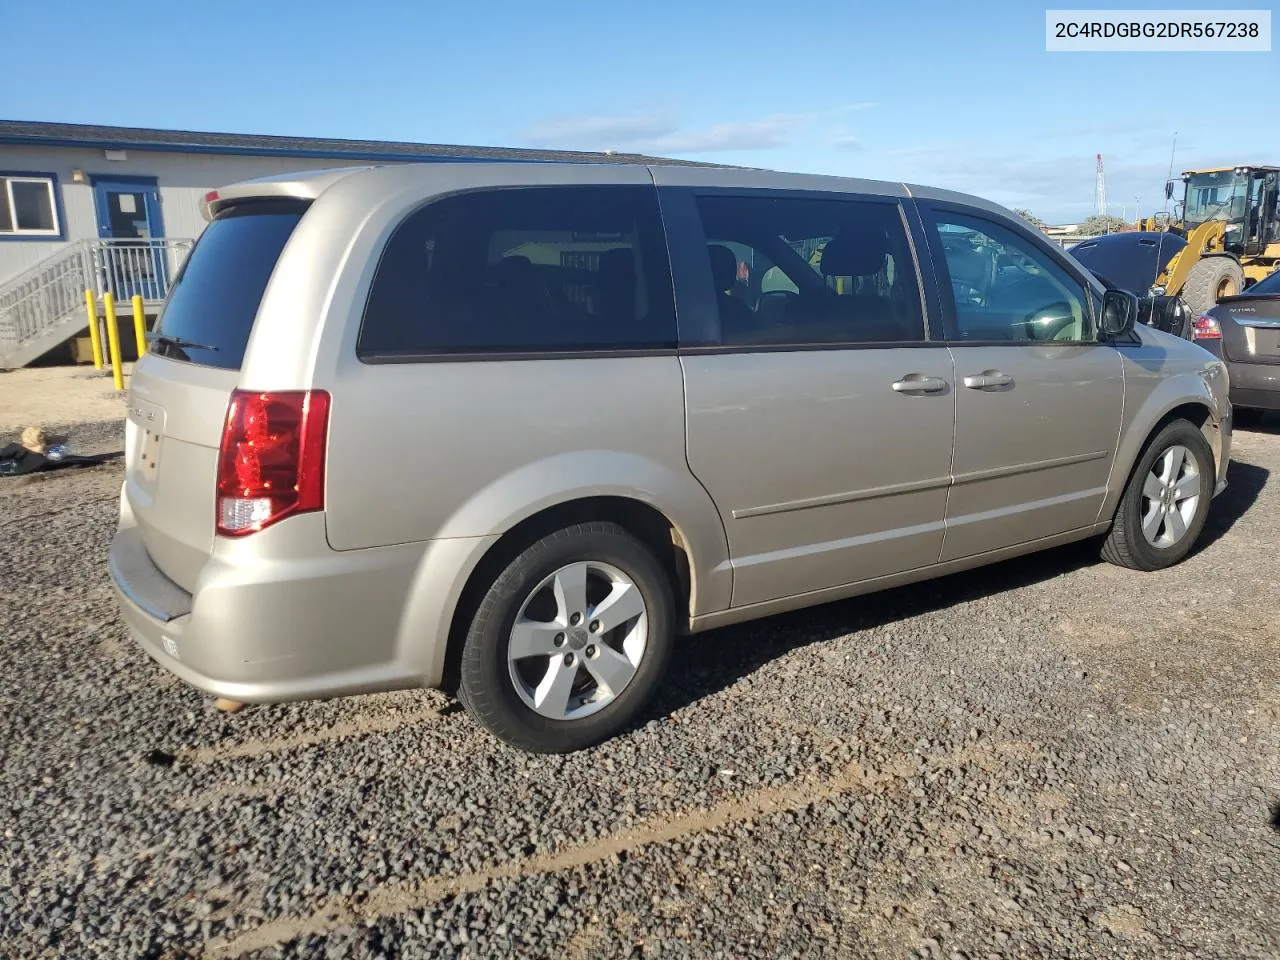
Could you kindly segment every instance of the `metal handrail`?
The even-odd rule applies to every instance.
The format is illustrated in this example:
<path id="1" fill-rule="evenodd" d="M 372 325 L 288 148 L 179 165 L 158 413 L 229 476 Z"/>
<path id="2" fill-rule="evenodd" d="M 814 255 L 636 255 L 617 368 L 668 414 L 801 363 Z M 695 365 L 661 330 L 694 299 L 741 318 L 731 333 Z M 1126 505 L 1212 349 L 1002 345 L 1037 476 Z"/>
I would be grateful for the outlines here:
<path id="1" fill-rule="evenodd" d="M 121 302 L 139 294 L 147 304 L 163 301 L 193 241 L 185 237 L 135 240 L 83 239 L 67 245 L 64 249 L 0 285 L 0 355 L 13 352 L 27 342 L 53 333 L 54 328 L 62 324 L 80 329 L 84 326 L 84 291 L 91 290 L 97 299 L 108 291 Z"/>
<path id="2" fill-rule="evenodd" d="M 40 335 L 74 308 L 83 304 L 84 289 L 83 246 L 78 245 L 38 265 L 0 288 L 0 345 L 11 348 Z"/>
<path id="3" fill-rule="evenodd" d="M 159 302 L 165 299 L 172 281 L 194 242 L 189 239 L 161 238 L 129 240 L 90 240 L 87 249 L 87 270 L 93 282 L 89 286 L 98 296 L 109 291 L 119 301 L 139 294 L 146 302 Z"/>

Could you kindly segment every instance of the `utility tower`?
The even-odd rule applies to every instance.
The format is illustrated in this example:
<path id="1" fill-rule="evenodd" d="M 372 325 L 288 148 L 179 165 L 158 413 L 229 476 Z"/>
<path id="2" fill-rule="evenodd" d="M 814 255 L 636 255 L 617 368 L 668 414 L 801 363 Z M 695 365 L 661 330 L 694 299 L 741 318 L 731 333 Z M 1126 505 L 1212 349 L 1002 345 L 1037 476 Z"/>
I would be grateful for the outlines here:
<path id="1" fill-rule="evenodd" d="M 1106 201 L 1105 180 L 1102 155 L 1099 152 L 1096 156 L 1096 191 L 1095 195 L 1096 211 L 1097 215 L 1106 215 L 1107 211 Z"/>

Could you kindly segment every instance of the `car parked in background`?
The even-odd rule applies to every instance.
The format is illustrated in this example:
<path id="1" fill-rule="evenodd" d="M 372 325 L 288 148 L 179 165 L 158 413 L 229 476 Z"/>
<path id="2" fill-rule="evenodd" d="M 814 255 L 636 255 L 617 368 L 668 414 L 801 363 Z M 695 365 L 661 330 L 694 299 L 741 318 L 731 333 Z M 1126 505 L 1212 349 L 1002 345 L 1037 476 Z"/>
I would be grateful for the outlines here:
<path id="1" fill-rule="evenodd" d="M 1138 570 L 1163 569 L 1188 555 L 1225 480 L 1232 433 L 1224 365 L 1193 345 L 1135 322 L 1134 295 L 1105 287 L 1017 215 L 979 198 L 912 185 L 723 168 L 618 165 L 441 163 L 311 172 L 240 183 L 208 196 L 209 224 L 182 268 L 130 387 L 120 525 L 109 554 L 122 616 L 145 651 L 185 681 L 231 700 L 274 701 L 424 686 L 455 690 L 473 717 L 504 741 L 532 751 L 570 751 L 599 741 L 633 724 L 657 690 L 678 636 L 934 577 L 1094 536 L 1109 561 Z"/>
<path id="2" fill-rule="evenodd" d="M 1151 231 L 1124 231 L 1084 240 L 1071 246 L 1068 252 L 1090 270 L 1105 274 L 1118 286 L 1140 296 L 1150 293 L 1153 284 L 1167 264 L 1186 246 L 1186 239 L 1174 233 Z"/>
<path id="3" fill-rule="evenodd" d="M 1138 323 L 1168 332 L 1185 339 L 1192 339 L 1192 312 L 1182 297 L 1152 292 L 1152 284 L 1165 265 L 1187 245 L 1185 239 L 1172 233 L 1130 231 L 1093 238 L 1074 245 L 1068 251 L 1107 287 L 1127 290 L 1137 296 L 1139 301 Z"/>
<path id="4" fill-rule="evenodd" d="M 1230 382 L 1230 399 L 1236 410 L 1238 423 L 1258 422 L 1266 411 L 1280 410 L 1280 271 L 1276 271 L 1237 295 L 1222 298 L 1219 303 L 1193 321 L 1193 340 L 1226 362 Z"/>

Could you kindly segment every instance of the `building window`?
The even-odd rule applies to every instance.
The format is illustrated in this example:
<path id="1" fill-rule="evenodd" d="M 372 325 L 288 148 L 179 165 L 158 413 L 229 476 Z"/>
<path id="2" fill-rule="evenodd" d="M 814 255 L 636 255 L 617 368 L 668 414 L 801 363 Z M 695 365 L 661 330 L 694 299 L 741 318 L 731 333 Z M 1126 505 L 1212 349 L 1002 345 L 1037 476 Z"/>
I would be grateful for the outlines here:
<path id="1" fill-rule="evenodd" d="M 0 174 L 0 237 L 40 237 L 59 238 L 62 234 L 56 195 L 56 179 L 50 175 L 30 174 Z"/>

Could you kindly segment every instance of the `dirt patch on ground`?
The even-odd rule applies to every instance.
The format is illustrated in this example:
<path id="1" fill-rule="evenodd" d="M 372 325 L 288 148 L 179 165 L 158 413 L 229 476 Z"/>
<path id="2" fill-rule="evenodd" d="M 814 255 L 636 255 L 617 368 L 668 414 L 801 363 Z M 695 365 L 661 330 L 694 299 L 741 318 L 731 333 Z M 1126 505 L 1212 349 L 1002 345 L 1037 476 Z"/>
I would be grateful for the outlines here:
<path id="1" fill-rule="evenodd" d="M 100 373 L 89 366 L 29 368 L 0 373 L 0 434 L 16 433 L 29 425 L 78 423 L 83 424 L 119 420 L 125 416 L 124 392 L 114 391 L 109 369 Z M 132 365 L 127 363 L 124 367 L 126 389 Z"/>

